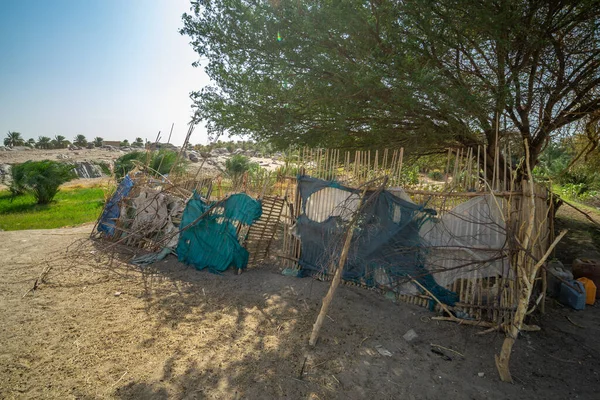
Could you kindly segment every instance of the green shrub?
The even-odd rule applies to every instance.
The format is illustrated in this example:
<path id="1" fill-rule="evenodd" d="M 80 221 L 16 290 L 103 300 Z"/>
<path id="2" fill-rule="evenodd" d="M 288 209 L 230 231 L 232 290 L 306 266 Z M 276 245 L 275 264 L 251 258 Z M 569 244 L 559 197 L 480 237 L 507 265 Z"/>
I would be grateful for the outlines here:
<path id="1" fill-rule="evenodd" d="M 419 182 L 419 167 L 416 165 L 413 166 L 404 168 L 401 173 L 401 183 L 407 185 L 417 185 Z"/>
<path id="2" fill-rule="evenodd" d="M 62 184 L 76 178 L 72 165 L 47 160 L 41 161 L 28 161 L 24 163 L 15 165 L 11 169 L 13 181 L 10 189 L 13 196 L 28 192 L 32 194 L 38 204 L 47 204 L 51 202 Z"/>
<path id="3" fill-rule="evenodd" d="M 17 196 L 21 195 L 25 193 L 26 189 L 23 185 L 24 180 L 25 168 L 21 165 L 17 164 L 13 165 L 10 171 L 11 175 L 11 184 L 9 188 L 13 198 Z"/>
<path id="4" fill-rule="evenodd" d="M 102 162 L 98 162 L 97 164 L 100 168 L 103 174 L 109 176 L 112 174 L 110 166 L 107 162 L 101 161 Z"/>
<path id="5" fill-rule="evenodd" d="M 160 149 L 162 150 L 152 152 L 149 161 L 147 152 L 143 151 L 136 151 L 125 154 L 115 161 L 114 169 L 116 178 L 121 179 L 132 170 L 138 164 L 146 165 L 147 160 L 148 161 L 149 173 L 155 176 L 166 175 L 172 170 L 177 173 L 184 171 L 187 160 L 180 158 L 174 169 L 173 167 L 177 159 L 177 152 L 165 149 Z"/>
<path id="6" fill-rule="evenodd" d="M 428 173 L 428 177 L 432 180 L 437 181 L 443 181 L 444 179 L 444 174 L 441 172 L 437 170 L 435 170 Z"/>
<path id="7" fill-rule="evenodd" d="M 248 191 L 258 194 L 263 194 L 264 189 L 264 195 L 270 194 L 273 187 L 276 182 L 277 175 L 260 166 L 258 163 L 250 163 L 250 167 L 248 171 Z"/>
<path id="8" fill-rule="evenodd" d="M 157 152 L 153 152 L 149 165 L 150 168 L 155 171 L 162 175 L 166 175 L 170 173 L 172 168 L 174 173 L 179 173 L 184 171 L 188 161 L 182 156 L 177 162 L 177 156 L 178 158 L 178 153 L 174 151 L 165 149 L 162 149 Z M 178 165 L 175 165 L 176 161 Z"/>
<path id="9" fill-rule="evenodd" d="M 135 168 L 136 162 L 140 163 L 145 164 L 147 156 L 145 152 L 138 151 L 134 151 L 126 154 L 118 158 L 115 162 L 114 167 L 115 175 L 118 180 L 122 178 Z"/>
<path id="10" fill-rule="evenodd" d="M 243 175 L 253 167 L 253 166 L 248 157 L 241 155 L 235 155 L 230 158 L 226 160 L 225 166 L 226 168 L 226 172 L 232 180 L 234 190 L 236 190 L 241 182 Z"/>

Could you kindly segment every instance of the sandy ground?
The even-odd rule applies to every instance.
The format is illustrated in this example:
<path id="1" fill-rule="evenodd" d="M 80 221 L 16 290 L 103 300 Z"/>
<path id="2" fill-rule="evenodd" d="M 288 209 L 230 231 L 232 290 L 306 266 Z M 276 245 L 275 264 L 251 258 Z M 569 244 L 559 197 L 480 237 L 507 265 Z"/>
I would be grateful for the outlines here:
<path id="1" fill-rule="evenodd" d="M 523 333 L 516 344 L 511 365 L 516 384 L 499 383 L 493 359 L 503 340 L 502 334 L 476 335 L 481 329 L 432 320 L 430 311 L 411 305 L 394 303 L 374 292 L 346 285 L 339 289 L 315 350 L 307 352 L 307 340 L 328 283 L 282 276 L 276 267 L 264 267 L 247 271 L 239 276 L 229 272 L 218 276 L 180 264 L 173 257 L 142 270 L 125 262 L 133 254 L 121 248 L 118 253 L 99 248 L 104 245 L 87 239 L 92 225 L 68 229 L 0 232 L 0 398 L 5 399 L 206 399 L 445 399 L 596 398 L 600 380 L 600 312 L 597 306 L 576 313 L 549 300 L 547 314 L 533 318 L 544 330 L 536 333 Z M 25 295 L 43 270 L 52 267 L 40 288 Z M 412 328 L 419 337 L 408 343 L 402 336 Z M 445 356 L 432 352 L 432 343 L 455 351 L 442 350 Z"/>

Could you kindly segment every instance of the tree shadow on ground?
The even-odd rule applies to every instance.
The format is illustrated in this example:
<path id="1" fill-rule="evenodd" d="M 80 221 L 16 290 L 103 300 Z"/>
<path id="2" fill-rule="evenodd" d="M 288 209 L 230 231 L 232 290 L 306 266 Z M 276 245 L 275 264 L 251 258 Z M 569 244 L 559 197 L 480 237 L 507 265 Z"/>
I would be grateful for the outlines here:
<path id="1" fill-rule="evenodd" d="M 324 325 L 316 348 L 308 349 L 307 341 L 329 283 L 283 276 L 276 268 L 267 266 L 249 270 L 239 275 L 230 271 L 217 275 L 181 264 L 173 256 L 143 268 L 124 263 L 133 256 L 129 253 L 116 253 L 114 264 L 97 265 L 115 277 L 127 277 L 128 291 L 142 302 L 147 319 L 137 338 L 136 352 L 142 354 L 153 353 L 161 368 L 152 373 L 132 374 L 113 389 L 112 395 L 119 399 L 216 398 L 313 398 L 442 398 L 446 399 L 479 398 L 543 397 L 558 393 L 576 380 L 583 384 L 579 394 L 592 393 L 594 377 L 588 370 L 599 362 L 585 357 L 597 350 L 598 343 L 588 341 L 587 348 L 577 347 L 587 339 L 573 334 L 559 322 L 542 335 L 525 334 L 517 341 L 511 367 L 519 385 L 507 385 L 498 381 L 493 360 L 504 338 L 501 334 L 475 335 L 478 329 L 432 321 L 429 310 L 410 305 L 392 303 L 375 292 L 353 287 L 340 286 Z M 568 364 L 578 379 L 566 377 L 563 364 L 547 365 L 548 357 L 563 360 L 586 360 L 582 363 Z M 458 351 L 462 356 L 450 353 L 448 360 L 432 352 L 431 342 Z M 411 328 L 418 332 L 418 339 L 408 342 L 401 337 Z M 480 379 L 480 371 L 490 378 Z M 382 349 L 393 354 L 388 357 Z"/>
<path id="2" fill-rule="evenodd" d="M 563 205 L 559 210 L 555 222 L 555 227 L 557 232 L 563 229 L 569 229 L 568 234 L 560 241 L 556 247 L 555 256 L 565 264 L 570 264 L 577 258 L 596 258 L 600 257 L 600 226 L 593 223 L 580 213 L 567 205 Z M 600 225 L 600 218 L 595 219 Z"/>

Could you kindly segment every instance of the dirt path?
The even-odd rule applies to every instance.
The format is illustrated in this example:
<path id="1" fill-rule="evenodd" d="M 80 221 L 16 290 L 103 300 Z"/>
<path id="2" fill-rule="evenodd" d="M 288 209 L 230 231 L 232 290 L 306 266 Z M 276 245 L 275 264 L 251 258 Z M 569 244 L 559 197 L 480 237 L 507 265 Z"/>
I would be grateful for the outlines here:
<path id="1" fill-rule="evenodd" d="M 559 207 L 555 222 L 556 226 L 556 231 L 563 229 L 569 229 L 569 233 L 558 245 L 556 251 L 556 257 L 561 260 L 564 264 L 570 265 L 576 258 L 585 258 L 600 259 L 600 214 L 588 211 L 588 215 L 598 224 L 591 223 L 582 213 L 566 205 Z"/>
<path id="2" fill-rule="evenodd" d="M 477 328 L 432 321 L 429 310 L 410 305 L 393 303 L 377 293 L 345 285 L 339 289 L 315 350 L 304 363 L 309 334 L 327 286 L 324 282 L 281 276 L 275 268 L 252 269 L 239 276 L 229 273 L 218 275 L 192 269 L 171 258 L 144 270 L 116 260 L 111 263 L 87 237 L 91 227 L 38 231 L 0 232 L 0 399 L 60 398 L 95 399 L 237 399 L 435 399 L 596 398 L 600 380 L 600 313 L 597 306 L 576 313 L 549 302 L 549 313 L 535 321 L 544 329 L 538 333 L 524 333 L 517 342 L 511 366 L 517 384 L 499 383 L 493 359 L 504 337 L 500 334 L 476 335 Z M 46 281 L 35 293 L 23 296 L 46 266 L 53 266 Z M 447 359 L 431 351 L 431 342 L 462 354 L 446 351 Z M 401 337 L 411 328 L 420 336 L 410 343 Z"/>

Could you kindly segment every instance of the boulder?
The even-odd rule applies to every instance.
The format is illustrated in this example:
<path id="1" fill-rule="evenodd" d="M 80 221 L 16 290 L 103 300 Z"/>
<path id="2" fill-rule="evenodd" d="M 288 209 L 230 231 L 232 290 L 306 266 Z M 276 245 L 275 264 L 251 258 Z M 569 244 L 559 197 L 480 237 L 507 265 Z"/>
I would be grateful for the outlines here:
<path id="1" fill-rule="evenodd" d="M 181 149 L 180 148 L 170 143 L 151 143 L 150 145 L 150 149 L 153 150 L 168 149 L 166 150 L 178 151 Z"/>
<path id="2" fill-rule="evenodd" d="M 74 171 L 79 178 L 83 178 L 87 179 L 92 178 L 97 178 L 103 176 L 102 169 L 97 165 L 87 161 L 79 162 L 74 163 Z"/>
<path id="3" fill-rule="evenodd" d="M 197 154 L 194 152 L 190 152 L 188 155 L 189 160 L 195 163 L 199 162 L 199 158 Z"/>
<path id="4" fill-rule="evenodd" d="M 11 165 L 9 164 L 0 164 L 0 183 L 7 185 L 10 185 L 12 179 L 11 176 Z"/>

